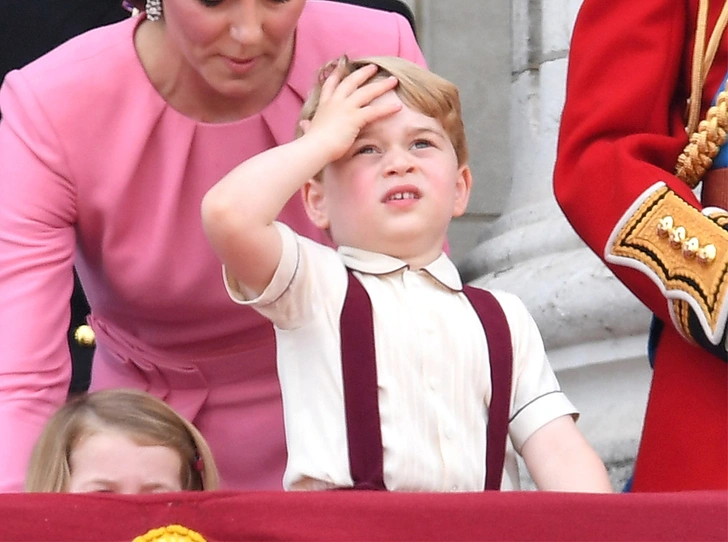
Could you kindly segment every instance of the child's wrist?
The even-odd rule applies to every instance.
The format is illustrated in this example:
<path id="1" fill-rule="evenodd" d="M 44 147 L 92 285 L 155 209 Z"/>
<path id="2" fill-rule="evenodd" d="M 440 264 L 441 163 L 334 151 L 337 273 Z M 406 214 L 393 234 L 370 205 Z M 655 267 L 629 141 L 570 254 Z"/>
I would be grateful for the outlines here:
<path id="1" fill-rule="evenodd" d="M 321 165 L 321 169 L 330 163 L 336 160 L 340 157 L 338 154 L 338 144 L 334 139 L 323 134 L 318 134 L 312 132 L 305 135 L 302 139 L 306 138 L 306 151 L 309 155 L 310 159 L 317 164 Z"/>

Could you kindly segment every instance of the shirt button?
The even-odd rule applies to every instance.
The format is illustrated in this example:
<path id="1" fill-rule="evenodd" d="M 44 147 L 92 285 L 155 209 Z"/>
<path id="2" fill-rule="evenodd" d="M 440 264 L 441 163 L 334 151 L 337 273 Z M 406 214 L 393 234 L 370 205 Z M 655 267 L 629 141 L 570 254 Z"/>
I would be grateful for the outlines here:
<path id="1" fill-rule="evenodd" d="M 456 485 L 453 485 L 451 489 L 451 491 L 456 491 L 460 488 Z"/>

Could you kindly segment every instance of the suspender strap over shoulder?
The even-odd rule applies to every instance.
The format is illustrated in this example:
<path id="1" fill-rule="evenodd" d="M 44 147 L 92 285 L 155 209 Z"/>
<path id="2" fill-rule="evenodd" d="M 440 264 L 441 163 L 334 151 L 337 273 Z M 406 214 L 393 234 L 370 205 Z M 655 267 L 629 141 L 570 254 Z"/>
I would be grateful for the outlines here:
<path id="1" fill-rule="evenodd" d="M 360 281 L 348 270 L 349 284 L 342 311 L 340 324 L 341 332 L 342 369 L 350 466 L 355 489 L 386 490 L 383 478 L 383 451 L 378 400 L 378 391 L 374 337 L 372 307 L 370 298 Z"/>
<path id="2" fill-rule="evenodd" d="M 350 469 L 355 489 L 385 490 L 383 471 L 383 451 L 380 422 L 372 308 L 370 298 L 360 281 L 348 270 L 348 287 L 341 315 L 341 340 L 342 370 L 348 441 Z M 509 420 L 512 371 L 512 349 L 509 329 L 505 315 L 499 303 L 491 293 L 465 285 L 463 292 L 472 304 L 484 328 L 488 344 L 492 390 L 492 396 L 489 408 L 486 441 L 486 490 L 499 490 L 501 485 Z"/>
<path id="3" fill-rule="evenodd" d="M 489 354 L 492 394 L 488 415 L 486 446 L 486 490 L 499 490 L 501 486 L 508 432 L 512 378 L 513 353 L 510 332 L 506 317 L 500 304 L 490 292 L 465 285 L 464 291 L 479 317 L 486 333 Z"/>

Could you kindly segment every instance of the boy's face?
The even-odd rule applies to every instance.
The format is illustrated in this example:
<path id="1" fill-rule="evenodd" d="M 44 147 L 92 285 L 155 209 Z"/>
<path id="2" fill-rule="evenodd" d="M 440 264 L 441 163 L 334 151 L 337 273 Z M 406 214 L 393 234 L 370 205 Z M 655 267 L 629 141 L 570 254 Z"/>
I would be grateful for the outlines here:
<path id="1" fill-rule="evenodd" d="M 311 182 L 304 192 L 311 216 L 320 228 L 329 228 L 335 243 L 378 252 L 405 259 L 413 255 L 432 254 L 435 259 L 442 250 L 451 217 L 463 214 L 467 205 L 471 182 L 468 166 L 458 166 L 455 150 L 440 122 L 406 106 L 393 90 L 372 102 L 396 101 L 403 104 L 399 112 L 368 125 L 361 131 L 354 144 L 342 158 L 331 164 L 322 172 L 321 183 Z"/>

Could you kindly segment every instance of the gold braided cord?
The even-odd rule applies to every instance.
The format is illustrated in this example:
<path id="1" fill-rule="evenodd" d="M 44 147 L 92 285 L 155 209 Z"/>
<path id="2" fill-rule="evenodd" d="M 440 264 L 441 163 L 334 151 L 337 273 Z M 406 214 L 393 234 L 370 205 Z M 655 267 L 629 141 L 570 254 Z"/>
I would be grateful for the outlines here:
<path id="1" fill-rule="evenodd" d="M 704 58 L 702 70 L 703 76 L 703 85 L 706 76 L 712 64 L 724 32 L 728 23 L 728 1 L 723 6 L 715 27 L 711 33 L 711 37 L 706 50 Z"/>
<path id="2" fill-rule="evenodd" d="M 700 122 L 697 129 L 691 136 L 688 144 L 678 158 L 676 169 L 676 176 L 693 188 L 698 184 L 705 173 L 712 165 L 713 160 L 726 140 L 726 134 L 728 130 L 728 92 L 725 90 L 719 93 L 716 104 L 709 109 L 705 120 Z"/>
<path id="3" fill-rule="evenodd" d="M 704 59 L 705 38 L 707 26 L 707 20 L 709 4 L 709 0 L 700 0 L 699 5 L 695 38 L 692 61 L 691 86 L 691 91 L 689 105 L 689 111 L 687 127 L 687 133 L 693 133 L 697 125 L 700 111 L 701 99 L 704 76 Z"/>
<path id="4" fill-rule="evenodd" d="M 728 119 L 726 119 L 726 91 L 721 92 L 716 100 L 716 105 L 709 109 L 705 120 L 697 124 L 702 100 L 702 92 L 706 76 L 711 66 L 728 22 L 728 2 L 724 2 L 720 15 L 713 30 L 706 51 L 705 46 L 709 0 L 700 0 L 693 58 L 691 82 L 691 93 L 689 105 L 689 116 L 686 128 L 687 134 L 692 134 L 686 147 L 678 158 L 675 174 L 693 189 L 699 182 L 703 175 L 711 166 L 713 160 L 726 140 L 726 131 L 728 127 Z"/>

